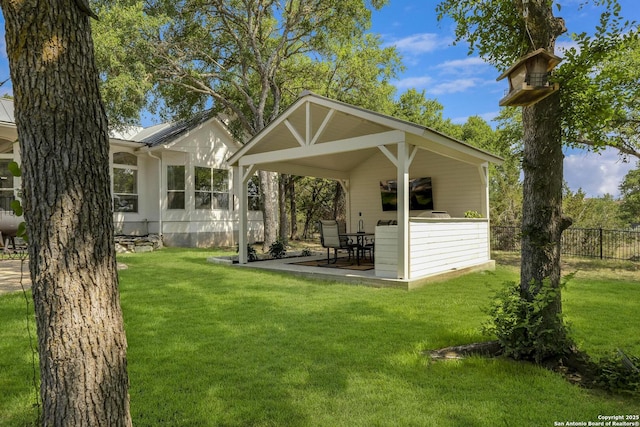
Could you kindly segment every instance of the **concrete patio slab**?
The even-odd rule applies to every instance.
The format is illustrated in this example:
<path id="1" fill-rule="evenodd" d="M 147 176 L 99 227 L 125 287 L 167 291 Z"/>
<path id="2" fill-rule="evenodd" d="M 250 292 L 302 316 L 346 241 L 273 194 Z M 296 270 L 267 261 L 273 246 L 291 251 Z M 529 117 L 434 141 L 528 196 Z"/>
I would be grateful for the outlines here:
<path id="1" fill-rule="evenodd" d="M 408 290 L 415 289 L 428 284 L 445 280 L 475 271 L 495 270 L 495 262 L 493 261 L 480 265 L 463 269 L 452 270 L 447 272 L 414 280 L 389 279 L 376 277 L 375 270 L 359 271 L 340 268 L 330 268 L 299 265 L 300 261 L 309 261 L 318 260 L 319 262 L 326 261 L 326 256 L 312 256 L 258 261 L 245 264 L 232 263 L 229 259 L 208 258 L 209 262 L 226 264 L 236 268 L 244 268 L 285 273 L 312 279 L 324 280 L 376 287 L 384 287 Z"/>
<path id="2" fill-rule="evenodd" d="M 0 295 L 10 292 L 21 291 L 24 285 L 24 289 L 29 289 L 31 285 L 28 260 L 12 259 L 0 259 Z"/>

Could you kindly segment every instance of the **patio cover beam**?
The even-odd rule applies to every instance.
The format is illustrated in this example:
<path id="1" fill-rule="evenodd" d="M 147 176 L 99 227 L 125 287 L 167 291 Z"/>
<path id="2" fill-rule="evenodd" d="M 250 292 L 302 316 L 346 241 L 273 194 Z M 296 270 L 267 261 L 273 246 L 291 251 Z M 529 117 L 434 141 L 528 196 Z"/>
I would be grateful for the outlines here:
<path id="1" fill-rule="evenodd" d="M 349 174 L 348 172 L 331 169 L 295 164 L 296 163 L 278 162 L 261 165 L 261 170 L 288 174 L 300 176 L 307 176 L 319 178 L 335 179 L 340 180 L 345 180 L 349 178 Z"/>
<path id="2" fill-rule="evenodd" d="M 239 160 L 239 165 L 248 165 L 252 164 L 259 165 L 267 163 L 278 162 L 339 153 L 345 153 L 378 146 L 388 144 L 403 142 L 405 138 L 404 132 L 396 130 L 390 131 L 321 143 L 317 143 L 309 146 L 289 148 L 277 151 L 243 155 Z"/>

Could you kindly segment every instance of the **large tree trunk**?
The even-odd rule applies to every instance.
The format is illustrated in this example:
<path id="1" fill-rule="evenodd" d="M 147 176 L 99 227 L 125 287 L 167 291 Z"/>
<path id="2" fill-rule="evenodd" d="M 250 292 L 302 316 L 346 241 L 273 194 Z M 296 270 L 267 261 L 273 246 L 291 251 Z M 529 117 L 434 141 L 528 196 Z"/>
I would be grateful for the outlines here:
<path id="1" fill-rule="evenodd" d="M 333 210 L 333 217 L 342 222 L 346 223 L 346 219 L 345 198 L 343 189 L 340 183 L 336 181 L 334 187 Z"/>
<path id="2" fill-rule="evenodd" d="M 288 184 L 288 194 L 290 205 L 290 240 L 299 240 L 297 218 L 296 188 L 296 177 L 289 175 L 290 178 Z"/>
<path id="3" fill-rule="evenodd" d="M 563 157 L 561 141 L 559 117 L 559 96 L 552 96 L 536 104 L 523 108 L 524 145 L 523 166 L 524 175 L 523 192 L 521 274 L 520 285 L 522 297 L 530 301 L 547 280 L 551 287 L 558 288 L 560 281 L 560 240 L 563 229 L 562 210 Z M 560 312 L 560 294 L 553 310 Z"/>
<path id="4" fill-rule="evenodd" d="M 278 234 L 278 195 L 277 174 L 272 172 L 260 171 L 259 173 L 262 193 L 263 197 L 263 210 L 264 232 L 263 251 L 266 252 L 272 243 L 276 241 Z"/>
<path id="5" fill-rule="evenodd" d="M 524 144 L 523 167 L 524 175 L 522 225 L 522 244 L 520 290 L 522 298 L 531 301 L 544 285 L 557 289 L 560 284 L 560 242 L 562 231 L 570 224 L 562 218 L 562 198 L 563 164 L 560 101 L 557 93 L 527 107 L 523 107 L 523 134 Z M 543 47 L 553 53 L 556 37 L 566 31 L 563 19 L 553 17 L 552 5 L 545 0 L 528 1 L 527 30 L 533 44 L 532 49 Z M 561 312 L 561 294 L 557 291 L 555 299 L 546 309 L 542 316 L 549 327 L 564 337 L 564 331 L 560 318 L 557 314 Z"/>
<path id="6" fill-rule="evenodd" d="M 99 91 L 88 15 L 79 9 L 82 0 L 42 1 L 28 0 L 19 1 L 0 0 L 6 22 L 7 47 L 15 98 L 15 113 L 23 164 L 23 201 L 29 239 L 30 266 L 37 326 L 40 363 L 43 425 L 130 426 L 126 351 L 126 342 L 119 299 L 111 209 L 107 122 Z"/>
<path id="7" fill-rule="evenodd" d="M 287 184 L 291 177 L 290 175 L 282 174 L 278 178 L 279 198 L 279 215 L 280 219 L 279 224 L 279 237 L 282 242 L 287 242 L 288 238 L 288 232 L 287 209 L 286 210 L 287 201 L 286 194 Z"/>

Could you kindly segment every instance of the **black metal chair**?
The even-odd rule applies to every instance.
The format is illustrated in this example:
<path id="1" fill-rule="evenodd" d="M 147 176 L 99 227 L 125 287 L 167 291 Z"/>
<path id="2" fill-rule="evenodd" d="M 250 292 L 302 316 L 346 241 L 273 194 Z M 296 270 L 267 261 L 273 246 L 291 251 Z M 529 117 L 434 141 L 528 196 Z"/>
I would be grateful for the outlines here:
<path id="1" fill-rule="evenodd" d="M 351 243 L 348 238 L 340 236 L 338 222 L 335 220 L 320 220 L 318 224 L 320 232 L 321 244 L 325 248 L 327 248 L 327 263 L 331 263 L 330 254 L 330 249 L 334 250 L 333 264 L 337 262 L 337 256 L 338 250 L 347 250 L 350 260 L 354 250 L 358 246 Z"/>

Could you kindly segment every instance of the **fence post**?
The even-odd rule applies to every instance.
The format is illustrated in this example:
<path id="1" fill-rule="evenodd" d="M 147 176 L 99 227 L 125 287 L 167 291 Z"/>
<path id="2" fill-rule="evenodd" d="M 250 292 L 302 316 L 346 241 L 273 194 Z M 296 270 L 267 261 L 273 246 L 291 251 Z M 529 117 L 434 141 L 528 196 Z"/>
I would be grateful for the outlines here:
<path id="1" fill-rule="evenodd" d="M 603 259 L 603 230 L 601 226 L 599 229 L 599 243 L 600 255 L 600 259 Z"/>

